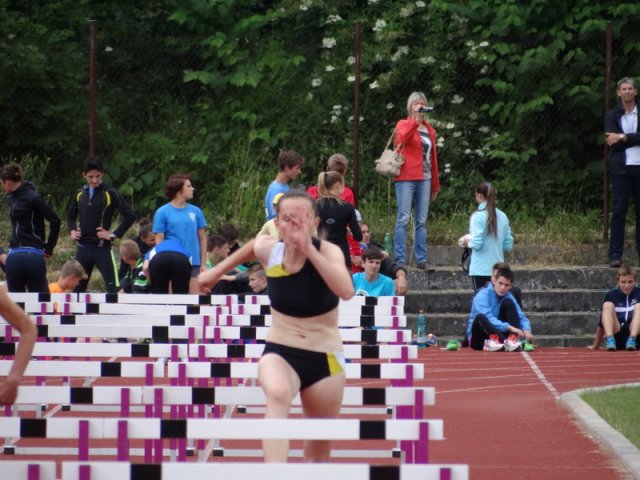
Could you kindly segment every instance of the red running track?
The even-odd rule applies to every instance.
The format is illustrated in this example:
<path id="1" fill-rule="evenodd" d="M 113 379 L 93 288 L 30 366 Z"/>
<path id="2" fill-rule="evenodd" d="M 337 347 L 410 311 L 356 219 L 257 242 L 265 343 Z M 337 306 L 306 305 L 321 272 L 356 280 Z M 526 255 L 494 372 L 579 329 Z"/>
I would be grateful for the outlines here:
<path id="1" fill-rule="evenodd" d="M 558 400 L 559 394 L 582 388 L 615 384 L 640 382 L 640 352 L 611 352 L 569 348 L 540 348 L 531 353 L 479 352 L 468 349 L 452 352 L 431 348 L 420 351 L 420 359 L 425 365 L 425 379 L 416 384 L 436 387 L 436 405 L 425 409 L 425 418 L 443 418 L 446 440 L 430 442 L 430 462 L 435 463 L 461 463 L 470 465 L 471 480 L 632 480 L 632 476 L 608 449 L 589 436 L 574 419 L 572 415 Z M 34 458 L 52 460 L 45 455 L 28 455 L 12 457 L 0 455 L 3 460 Z M 380 381 L 349 381 L 351 385 L 379 386 Z M 40 442 L 24 439 L 17 444 L 24 446 Z M 113 379 L 99 379 L 95 384 L 112 384 Z M 373 448 L 391 448 L 387 441 Z M 372 463 L 396 463 L 395 458 Z M 343 448 L 356 447 L 352 442 L 345 442 Z M 75 442 L 60 442 L 67 447 Z M 58 456 L 56 460 L 75 459 Z M 343 458 L 332 461 L 350 461 Z M 118 383 L 131 383 L 120 379 Z"/>
<path id="2" fill-rule="evenodd" d="M 473 480 L 625 480 L 634 478 L 609 450 L 584 431 L 571 414 L 557 399 L 563 393 L 582 388 L 636 382 L 640 381 L 640 352 L 610 352 L 571 348 L 539 348 L 533 353 L 483 352 L 467 349 L 451 352 L 438 349 L 428 349 L 420 352 L 420 359 L 426 364 L 424 385 L 436 387 L 436 405 L 427 409 L 426 417 L 444 419 L 446 441 L 430 443 L 430 461 L 436 463 L 467 463 Z"/>

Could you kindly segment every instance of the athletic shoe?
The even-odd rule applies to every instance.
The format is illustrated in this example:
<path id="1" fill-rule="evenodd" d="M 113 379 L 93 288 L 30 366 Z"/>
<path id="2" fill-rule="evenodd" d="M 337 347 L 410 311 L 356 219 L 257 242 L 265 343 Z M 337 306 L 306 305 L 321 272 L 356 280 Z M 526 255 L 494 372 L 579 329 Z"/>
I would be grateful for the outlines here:
<path id="1" fill-rule="evenodd" d="M 436 335 L 435 335 L 431 333 L 427 335 L 426 340 L 426 347 L 438 345 L 437 344 L 438 340 L 437 339 Z"/>
<path id="2" fill-rule="evenodd" d="M 529 341 L 525 339 L 522 341 L 523 349 L 526 352 L 531 352 L 535 350 L 535 346 Z"/>
<path id="3" fill-rule="evenodd" d="M 520 339 L 517 335 L 513 334 L 510 334 L 504 343 L 504 347 L 506 351 L 517 351 L 522 349 L 522 345 L 521 344 Z"/>
<path id="4" fill-rule="evenodd" d="M 608 336 L 604 338 L 605 342 L 605 347 L 607 351 L 615 351 L 616 349 L 616 342 L 614 337 L 612 336 Z"/>
<path id="5" fill-rule="evenodd" d="M 626 345 L 626 350 L 630 351 L 634 351 L 638 348 L 636 346 L 636 342 L 635 338 L 631 337 L 630 336 L 627 340 Z"/>
<path id="6" fill-rule="evenodd" d="M 425 262 L 421 262 L 417 263 L 416 267 L 421 270 L 423 270 L 429 272 L 434 272 L 435 270 L 435 266 L 431 263 L 428 261 L 423 261 Z"/>
<path id="7" fill-rule="evenodd" d="M 499 337 L 496 335 L 491 335 L 484 343 L 483 351 L 487 351 L 491 352 L 503 350 L 504 348 L 504 344 L 500 343 Z"/>
<path id="8" fill-rule="evenodd" d="M 446 346 L 446 350 L 449 351 L 457 351 L 461 349 L 461 344 L 458 340 L 454 339 L 450 339 L 452 340 L 449 340 Z"/>

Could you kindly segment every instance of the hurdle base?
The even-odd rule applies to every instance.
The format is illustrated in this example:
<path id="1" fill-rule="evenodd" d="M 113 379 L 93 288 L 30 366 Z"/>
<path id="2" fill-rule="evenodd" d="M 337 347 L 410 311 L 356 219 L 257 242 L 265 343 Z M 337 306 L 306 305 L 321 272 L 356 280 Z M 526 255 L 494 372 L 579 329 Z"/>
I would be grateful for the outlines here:
<path id="1" fill-rule="evenodd" d="M 4 446 L 3 451 L 4 454 L 7 455 L 15 455 L 15 446 Z"/>
<path id="2" fill-rule="evenodd" d="M 238 405 L 236 409 L 238 414 L 246 414 L 247 410 L 247 407 L 243 405 Z"/>
<path id="3" fill-rule="evenodd" d="M 187 457 L 191 457 L 195 456 L 195 448 L 193 447 L 187 447 L 186 450 L 186 455 Z"/>
<path id="4" fill-rule="evenodd" d="M 395 449 L 392 449 L 392 458 L 401 458 L 402 456 L 402 450 L 397 448 L 393 448 Z"/>
<path id="5" fill-rule="evenodd" d="M 224 448 L 220 447 L 216 447 L 212 449 L 211 455 L 214 457 L 223 457 L 224 455 Z"/>
<path id="6" fill-rule="evenodd" d="M 62 411 L 66 412 L 71 411 L 71 405 L 69 404 L 63 404 L 61 408 L 62 410 Z"/>

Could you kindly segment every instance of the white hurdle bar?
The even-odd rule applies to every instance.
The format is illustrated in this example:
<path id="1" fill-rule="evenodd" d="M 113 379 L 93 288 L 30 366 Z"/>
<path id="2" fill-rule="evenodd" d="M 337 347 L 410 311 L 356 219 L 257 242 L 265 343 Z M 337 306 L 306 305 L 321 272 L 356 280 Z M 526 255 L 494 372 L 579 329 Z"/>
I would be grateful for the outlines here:
<path id="1" fill-rule="evenodd" d="M 180 382 L 190 378 L 242 378 L 246 379 L 257 378 L 258 372 L 258 363 L 238 362 L 217 363 L 203 362 L 178 362 L 168 361 L 167 377 L 172 378 L 178 378 Z M 424 365 L 420 363 L 415 364 L 395 363 L 372 364 L 346 363 L 346 379 L 383 379 L 404 380 L 408 383 L 403 386 L 409 386 L 411 381 L 424 379 Z"/>
<path id="2" fill-rule="evenodd" d="M 0 461 L 0 469 L 3 479 L 11 480 L 15 479 L 26 480 L 57 480 L 56 471 L 56 463 L 52 461 L 5 461 Z"/>
<path id="3" fill-rule="evenodd" d="M 62 462 L 62 480 L 147 480 L 222 479 L 230 478 L 238 480 L 357 480 L 469 480 L 469 469 L 467 465 L 442 464 L 443 465 L 429 464 L 375 465 L 356 463 L 327 463 L 323 464 L 313 463 L 282 464 L 264 463 L 172 463 L 150 464 L 132 464 L 125 462 Z"/>
<path id="4" fill-rule="evenodd" d="M 43 302 L 33 301 L 17 302 L 26 312 L 31 314 L 62 313 L 66 315 L 71 314 L 138 314 L 142 311 L 146 314 L 204 314 L 213 315 L 222 313 L 232 305 L 200 304 L 176 304 L 170 303 L 166 304 L 150 295 L 146 297 L 151 301 L 144 303 L 97 303 L 45 301 Z M 364 305 L 345 303 L 339 303 L 338 308 L 339 315 L 365 315 L 369 316 L 386 315 L 396 316 L 404 314 L 404 307 L 397 305 Z M 237 311 L 250 310 L 248 306 L 238 307 Z M 261 308 L 260 313 L 266 314 Z"/>
<path id="5" fill-rule="evenodd" d="M 191 344 L 197 341 L 246 340 L 266 340 L 269 328 L 267 327 L 211 326 L 207 327 L 159 326 L 139 325 L 135 323 L 135 317 L 129 317 L 129 324 L 71 325 L 37 325 L 38 337 L 53 338 L 115 338 L 125 336 L 129 338 L 151 338 L 157 341 L 167 341 L 171 339 L 179 339 L 188 340 Z M 381 342 L 392 343 L 410 343 L 412 339 L 412 333 L 410 329 L 374 330 L 355 328 L 341 328 L 339 331 L 343 342 L 362 342 L 377 343 Z"/>
<path id="6" fill-rule="evenodd" d="M 58 342 L 36 342 L 32 356 L 37 357 L 119 357 L 142 358 L 168 358 L 175 360 L 188 358 L 201 360 L 230 358 L 241 359 L 257 359 L 261 357 L 265 344 L 227 344 L 219 343 L 197 344 L 167 344 L 163 343 L 143 344 L 115 343 L 80 343 Z M 343 348 L 346 358 L 353 359 L 365 359 L 398 360 L 406 361 L 418 358 L 417 345 L 366 345 L 344 344 Z M 16 343 L 10 342 L 4 343 L 0 342 L 0 356 L 15 356 Z"/>
<path id="7" fill-rule="evenodd" d="M 58 294 L 21 292 L 10 292 L 9 294 L 13 301 L 22 303 L 31 302 L 47 302 L 51 301 L 71 303 L 75 302 L 84 303 L 124 303 L 147 304 L 157 304 L 210 305 L 232 305 L 236 304 L 253 305 L 269 305 L 269 298 L 265 295 L 210 295 L 188 294 L 118 294 L 96 293 L 62 293 Z M 357 305 L 366 306 L 385 305 L 404 306 L 405 297 L 401 296 L 389 296 L 373 297 L 355 296 L 348 300 L 340 300 L 340 305 Z"/>
<path id="8" fill-rule="evenodd" d="M 266 405 L 266 400 L 262 387 L 239 386 L 229 387 L 225 386 L 207 387 L 175 386 L 104 386 L 82 387 L 58 386 L 20 386 L 15 405 L 59 404 L 80 405 L 121 405 L 124 396 L 130 405 L 154 405 L 160 400 L 162 405 Z M 422 407 L 435 404 L 435 389 L 431 387 L 385 387 L 379 388 L 355 386 L 346 386 L 344 392 L 342 406 L 411 406 Z M 301 398 L 297 394 L 292 405 L 301 406 Z M 417 406 L 418 393 L 422 400 Z"/>
<path id="9" fill-rule="evenodd" d="M 30 362 L 26 369 L 25 376 L 32 377 L 131 377 L 135 378 L 164 377 L 164 364 L 160 362 L 117 362 L 44 360 Z M 167 370 L 169 378 L 178 378 L 184 374 L 188 378 L 257 378 L 257 363 L 239 362 L 223 362 L 219 363 L 203 362 L 175 362 L 169 361 Z M 420 363 L 416 364 L 393 363 L 377 364 L 370 364 L 348 363 L 346 367 L 346 375 L 348 379 L 402 379 L 409 380 L 424 379 L 424 365 Z M 6 376 L 12 365 L 13 361 L 1 360 L 0 365 L 0 376 Z M 184 372 L 179 371 L 184 368 Z"/>
<path id="10" fill-rule="evenodd" d="M 161 378 L 165 376 L 164 362 L 115 362 L 83 361 L 33 360 L 28 364 L 24 376 L 29 377 L 61 377 L 65 378 L 76 377 L 97 377 L 142 378 L 147 379 L 148 384 L 152 383 L 152 379 L 157 377 Z M 14 362 L 3 359 L 0 363 L 0 376 L 6 376 Z"/>
<path id="11" fill-rule="evenodd" d="M 223 312 L 214 316 L 202 314 L 181 314 L 177 315 L 165 314 L 136 314 L 134 323 L 138 325 L 167 326 L 191 326 L 195 327 L 210 326 L 253 326 L 257 327 L 268 326 L 272 324 L 272 314 L 236 313 L 229 313 Z M 36 324 L 51 325 L 88 325 L 111 324 L 127 324 L 132 323 L 130 315 L 114 314 L 50 314 L 30 313 Z M 376 316 L 339 314 L 337 326 L 345 328 L 353 328 L 357 327 L 368 328 L 374 327 L 389 328 L 406 328 L 407 324 L 406 315 L 380 315 Z M 7 325 L 6 321 L 0 317 L 0 326 Z"/>
<path id="12" fill-rule="evenodd" d="M 89 439 L 117 440 L 117 460 L 124 461 L 129 459 L 129 441 L 133 439 L 153 440 L 157 442 L 164 440 L 184 440 L 217 439 L 240 440 L 389 440 L 411 442 L 413 449 L 410 463 L 428 463 L 428 441 L 444 439 L 443 421 L 438 419 L 365 420 L 351 419 L 314 419 L 298 418 L 276 419 L 198 419 L 118 418 L 33 418 L 1 417 L 0 422 L 0 437 L 19 438 L 78 439 L 78 461 L 89 461 Z M 154 461 L 162 462 L 162 448 L 156 448 Z M 151 462 L 150 451 L 145 453 L 145 463 Z"/>

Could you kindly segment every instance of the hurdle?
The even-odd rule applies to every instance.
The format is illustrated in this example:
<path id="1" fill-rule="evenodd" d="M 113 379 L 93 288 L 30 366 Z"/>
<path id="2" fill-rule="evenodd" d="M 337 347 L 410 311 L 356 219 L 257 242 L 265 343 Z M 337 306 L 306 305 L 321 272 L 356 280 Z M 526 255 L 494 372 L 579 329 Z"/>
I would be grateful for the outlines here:
<path id="1" fill-rule="evenodd" d="M 258 364 L 245 362 L 223 362 L 219 363 L 199 362 L 178 362 L 168 361 L 167 366 L 167 377 L 172 378 L 178 378 L 185 382 L 187 378 L 241 378 L 248 379 L 257 378 Z M 404 386 L 411 386 L 413 380 L 419 380 L 424 379 L 424 364 L 415 364 L 395 363 L 371 364 L 347 363 L 345 370 L 347 379 L 378 379 L 403 380 L 407 382 Z"/>
<path id="2" fill-rule="evenodd" d="M 86 357 L 170 358 L 176 360 L 183 358 L 189 358 L 204 361 L 210 359 L 260 359 L 264 348 L 264 344 L 172 344 L 154 343 L 150 344 L 108 343 L 73 343 L 35 342 L 33 353 L 33 357 Z M 399 360 L 406 362 L 410 359 L 418 358 L 417 345 L 359 345 L 346 343 L 343 347 L 346 358 L 355 359 Z M 0 342 L 0 356 L 11 357 L 15 355 L 17 344 L 13 342 Z"/>
<path id="3" fill-rule="evenodd" d="M 232 440 L 386 440 L 410 442 L 413 452 L 409 463 L 428 463 L 429 454 L 428 441 L 444 440 L 443 421 L 436 419 L 367 420 L 351 419 L 314 419 L 298 418 L 276 419 L 213 419 L 103 418 L 50 418 L 44 419 L 9 417 L 0 417 L 0 437 L 11 438 L 37 438 L 78 440 L 78 461 L 89 460 L 89 444 L 91 439 L 117 440 L 117 459 L 122 462 L 129 459 L 129 441 L 139 439 L 152 440 L 157 443 L 167 439 L 197 440 L 214 438 Z M 162 462 L 162 448 L 156 448 L 154 458 L 145 455 L 145 463 Z M 186 461 L 186 452 L 182 449 L 177 461 Z"/>
<path id="4" fill-rule="evenodd" d="M 110 480 L 114 478 L 121 480 L 183 480 L 187 478 L 233 478 L 239 480 L 252 480 L 258 478 L 262 480 L 298 480 L 302 478 L 312 480 L 469 480 L 469 470 L 467 465 L 444 464 L 440 465 L 432 464 L 376 465 L 358 463 L 302 464 L 229 463 L 173 463 L 139 464 L 124 462 L 62 462 L 62 480 Z"/>
<path id="5" fill-rule="evenodd" d="M 56 471 L 56 463 L 52 461 L 0 461 L 0 470 L 4 479 L 10 479 L 41 480 L 57 480 Z"/>
<path id="6" fill-rule="evenodd" d="M 111 303 L 162 304 L 207 305 L 231 305 L 235 304 L 254 305 L 269 305 L 270 301 L 267 295 L 218 295 L 196 294 L 134 294 L 84 293 L 48 293 L 26 292 L 8 292 L 14 302 L 52 302 Z M 401 296 L 391 296 L 375 297 L 355 296 L 348 300 L 340 300 L 340 304 L 372 306 L 381 305 L 404 306 L 405 297 Z"/>
<path id="7" fill-rule="evenodd" d="M 245 405 L 265 405 L 266 399 L 260 387 L 241 386 L 229 387 L 225 386 L 209 387 L 175 386 L 134 386 L 130 387 L 112 386 L 74 387 L 68 386 L 21 386 L 15 404 L 19 405 L 56 404 L 83 405 L 121 405 L 125 409 L 120 411 L 122 416 L 128 416 L 127 405 L 157 405 L 159 400 L 161 406 L 172 405 L 224 405 L 228 406 Z M 373 387 L 345 386 L 342 406 L 415 406 L 417 411 L 426 406 L 435 404 L 435 389 L 431 387 Z M 299 393 L 293 400 L 293 406 L 301 406 Z"/>
<path id="8" fill-rule="evenodd" d="M 129 362 L 69 361 L 47 360 L 45 361 L 31 361 L 26 369 L 25 376 L 30 377 L 62 377 L 66 378 L 75 377 L 106 377 L 145 378 L 148 383 L 153 382 L 153 378 L 165 377 L 163 362 Z M 167 377 L 172 378 L 235 378 L 241 378 L 246 379 L 257 378 L 257 363 L 239 362 L 223 362 L 219 363 L 201 362 L 178 362 L 168 361 L 167 366 Z M 400 379 L 410 381 L 424 379 L 424 368 L 422 364 L 387 363 L 383 364 L 364 364 L 348 363 L 345 370 L 347 379 Z M 0 364 L 0 375 L 7 375 L 12 365 L 12 361 L 2 360 Z"/>
<path id="9" fill-rule="evenodd" d="M 227 340 L 265 341 L 268 333 L 269 327 L 208 326 L 210 327 L 163 326 L 141 325 L 135 323 L 135 319 L 129 319 L 129 324 L 69 325 L 36 325 L 38 337 L 45 338 L 115 338 L 122 336 L 124 330 L 127 337 L 143 339 L 150 338 L 158 342 L 169 342 L 169 340 L 182 340 L 190 343 L 211 341 L 215 342 Z M 339 332 L 343 342 L 360 342 L 377 343 L 381 342 L 401 344 L 411 342 L 412 333 L 409 329 L 395 330 L 372 330 L 340 328 Z"/>
<path id="10" fill-rule="evenodd" d="M 125 362 L 93 361 L 64 361 L 52 360 L 36 361 L 32 360 L 27 366 L 24 377 L 36 377 L 36 384 L 40 385 L 44 384 L 45 379 L 50 377 L 63 378 L 65 383 L 69 383 L 69 377 L 79 377 L 83 378 L 98 377 L 143 378 L 147 385 L 152 385 L 155 378 L 165 377 L 164 366 L 163 362 Z M 14 362 L 6 360 L 0 360 L 0 375 L 6 376 Z"/>
<path id="11" fill-rule="evenodd" d="M 468 465 L 438 464 L 373 465 L 358 463 L 302 464 L 226 463 L 163 463 L 147 464 L 123 462 L 79 462 L 63 461 L 61 480 L 110 480 L 114 478 L 121 480 L 183 480 L 187 478 L 233 478 L 239 480 L 252 480 L 256 478 L 263 480 L 297 480 L 304 478 L 311 480 L 394 480 L 469 480 Z M 36 461 L 0 461 L 0 468 L 6 478 L 33 480 L 56 480 L 56 466 L 54 462 Z"/>
<path id="12" fill-rule="evenodd" d="M 252 326 L 256 327 L 271 326 L 273 316 L 269 313 L 225 313 L 226 306 L 221 313 L 214 316 L 199 314 L 153 314 L 140 313 L 135 316 L 137 325 L 180 326 L 192 326 L 196 327 L 209 326 Z M 116 314 L 77 314 L 73 313 L 65 314 L 51 314 L 31 313 L 36 324 L 53 325 L 59 324 L 68 325 L 88 325 L 122 323 L 130 322 L 128 315 Z M 389 315 L 356 315 L 340 314 L 338 318 L 338 327 L 353 328 L 357 327 L 366 328 L 378 327 L 383 328 L 407 328 L 406 315 L 393 316 Z M 0 325 L 6 325 L 5 321 L 0 318 Z"/>

